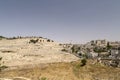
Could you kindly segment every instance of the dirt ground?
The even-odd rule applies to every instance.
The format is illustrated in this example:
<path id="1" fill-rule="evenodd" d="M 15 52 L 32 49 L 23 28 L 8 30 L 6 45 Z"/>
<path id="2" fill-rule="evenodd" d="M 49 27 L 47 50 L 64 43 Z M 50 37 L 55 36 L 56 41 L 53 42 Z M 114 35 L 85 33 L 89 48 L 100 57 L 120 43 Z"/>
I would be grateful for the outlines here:
<path id="1" fill-rule="evenodd" d="M 77 62 L 73 62 L 65 63 L 67 62 L 54 63 L 44 64 L 40 64 L 43 66 L 38 66 L 31 68 L 25 68 L 17 69 L 6 71 L 1 72 L 0 75 L 1 78 L 10 78 L 8 79 L 12 78 L 12 80 L 22 80 L 26 80 L 28 79 L 24 79 L 22 78 L 22 79 L 16 77 L 18 77 L 22 77 L 27 78 L 31 80 L 120 80 L 120 68 L 116 68 L 104 66 L 100 64 L 92 64 L 91 61 L 87 61 L 87 64 L 85 66 L 81 67 L 80 65 L 80 61 L 75 61 Z M 15 78 L 15 77 L 17 78 L 15 79 Z"/>

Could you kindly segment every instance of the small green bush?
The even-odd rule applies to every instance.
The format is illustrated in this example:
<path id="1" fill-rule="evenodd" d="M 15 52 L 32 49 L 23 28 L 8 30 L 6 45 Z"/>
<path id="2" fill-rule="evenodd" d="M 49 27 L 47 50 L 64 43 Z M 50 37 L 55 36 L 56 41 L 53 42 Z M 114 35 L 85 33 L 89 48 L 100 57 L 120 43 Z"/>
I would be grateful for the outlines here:
<path id="1" fill-rule="evenodd" d="M 85 66 L 87 62 L 87 60 L 86 59 L 82 59 L 81 61 L 81 65 L 79 66 Z"/>
<path id="2" fill-rule="evenodd" d="M 52 40 L 48 39 L 47 42 L 50 42 Z"/>
<path id="3" fill-rule="evenodd" d="M 33 44 L 37 43 L 39 39 L 34 40 L 32 39 L 28 42 L 31 43 L 35 43 Z"/>
<path id="4" fill-rule="evenodd" d="M 67 52 L 69 51 L 65 49 L 63 49 L 60 51 Z"/>

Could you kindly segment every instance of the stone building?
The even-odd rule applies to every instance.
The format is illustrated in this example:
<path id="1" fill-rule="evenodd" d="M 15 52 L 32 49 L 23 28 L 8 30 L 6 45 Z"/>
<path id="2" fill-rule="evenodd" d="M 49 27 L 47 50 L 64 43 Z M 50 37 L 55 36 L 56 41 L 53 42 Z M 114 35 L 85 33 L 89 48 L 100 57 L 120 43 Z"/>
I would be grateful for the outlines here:
<path id="1" fill-rule="evenodd" d="M 107 46 L 107 41 L 105 40 L 92 40 L 91 43 L 91 45 L 100 46 L 105 47 L 103 46 Z"/>
<path id="2" fill-rule="evenodd" d="M 116 42 L 109 42 L 109 45 L 115 47 L 116 47 L 120 46 L 120 42 L 118 41 L 114 41 Z"/>
<path id="3" fill-rule="evenodd" d="M 116 47 L 118 48 L 112 48 L 110 51 L 110 56 L 108 57 L 113 58 L 117 59 L 115 58 L 120 59 L 120 47 Z"/>

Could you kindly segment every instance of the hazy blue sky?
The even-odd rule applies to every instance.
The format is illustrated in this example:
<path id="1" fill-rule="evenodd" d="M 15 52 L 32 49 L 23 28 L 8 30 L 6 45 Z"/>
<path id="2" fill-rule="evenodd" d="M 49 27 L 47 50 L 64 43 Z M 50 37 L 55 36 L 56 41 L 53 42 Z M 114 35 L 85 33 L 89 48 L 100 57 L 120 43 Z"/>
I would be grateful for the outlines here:
<path id="1" fill-rule="evenodd" d="M 33 36 L 41 36 L 49 38 L 57 41 L 64 42 L 72 41 L 73 42 L 85 42 L 94 39 L 101 39 L 116 40 L 120 40 L 120 0 L 0 0 L 0 35 L 7 36 Z"/>

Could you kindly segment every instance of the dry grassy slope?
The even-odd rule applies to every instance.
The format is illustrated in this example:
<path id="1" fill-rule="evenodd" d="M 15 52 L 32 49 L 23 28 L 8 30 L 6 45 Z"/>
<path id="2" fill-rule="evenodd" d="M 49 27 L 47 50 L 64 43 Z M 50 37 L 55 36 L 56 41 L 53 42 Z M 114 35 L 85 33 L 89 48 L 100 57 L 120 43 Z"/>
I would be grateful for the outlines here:
<path id="1" fill-rule="evenodd" d="M 76 61 L 78 62 L 62 63 L 64 62 L 60 63 L 57 63 L 45 64 L 41 67 L 36 67 L 28 69 L 21 69 L 17 70 L 5 71 L 0 74 L 1 77 L 5 77 L 9 78 L 16 77 L 20 76 L 28 78 L 32 80 L 40 80 L 40 78 L 45 77 L 48 79 L 46 80 L 120 80 L 120 69 L 118 68 L 107 67 L 99 64 L 91 64 L 91 61 L 88 61 L 87 65 L 83 67 L 79 67 L 80 61 Z"/>
<path id="2" fill-rule="evenodd" d="M 3 57 L 3 61 L 5 62 L 4 64 L 8 66 L 18 66 L 32 64 L 46 63 L 61 62 L 69 62 L 78 60 L 78 58 L 71 54 L 63 52 L 60 50 L 64 47 L 58 45 L 60 44 L 56 42 L 45 42 L 39 43 L 41 42 L 34 44 L 29 44 L 30 38 L 25 38 L 27 39 L 22 39 L 6 40 L 0 40 L 0 56 Z"/>
<path id="3" fill-rule="evenodd" d="M 29 79 L 30 80 L 40 80 L 41 77 L 46 77 L 47 79 L 48 80 L 120 80 L 120 69 L 118 68 L 112 68 L 103 66 L 99 64 L 92 64 L 91 61 L 88 61 L 87 65 L 83 67 L 79 67 L 80 61 L 77 61 L 78 60 L 74 55 L 62 52 L 61 51 L 62 47 L 57 44 L 59 43 L 46 43 L 28 44 L 28 43 L 30 39 L 17 39 L 15 40 L 1 40 L 0 43 L 0 56 L 2 56 L 4 61 L 5 61 L 5 65 L 15 68 L 12 66 L 16 66 L 15 69 L 11 70 L 4 71 L 0 73 L 0 78 L 12 78 L 11 80 L 28 80 L 26 79 L 17 79 L 19 78 L 13 79 L 13 78 L 18 77 L 24 77 Z M 78 62 L 72 62 L 72 61 L 76 61 Z M 4 80 L 5 79 L 0 79 L 0 80 Z"/>

